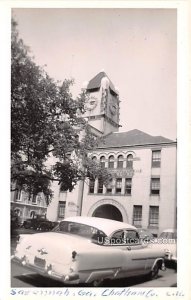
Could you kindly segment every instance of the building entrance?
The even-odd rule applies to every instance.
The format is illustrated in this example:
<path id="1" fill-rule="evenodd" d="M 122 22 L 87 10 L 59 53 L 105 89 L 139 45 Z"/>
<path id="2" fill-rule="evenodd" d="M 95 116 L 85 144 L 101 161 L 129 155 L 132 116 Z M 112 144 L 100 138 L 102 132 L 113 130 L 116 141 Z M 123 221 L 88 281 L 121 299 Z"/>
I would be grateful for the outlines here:
<path id="1" fill-rule="evenodd" d="M 102 218 L 111 219 L 119 221 L 123 221 L 123 218 L 121 212 L 120 213 L 119 209 L 112 205 L 108 204 L 104 204 L 95 209 L 92 216 L 94 217 L 98 217 Z"/>

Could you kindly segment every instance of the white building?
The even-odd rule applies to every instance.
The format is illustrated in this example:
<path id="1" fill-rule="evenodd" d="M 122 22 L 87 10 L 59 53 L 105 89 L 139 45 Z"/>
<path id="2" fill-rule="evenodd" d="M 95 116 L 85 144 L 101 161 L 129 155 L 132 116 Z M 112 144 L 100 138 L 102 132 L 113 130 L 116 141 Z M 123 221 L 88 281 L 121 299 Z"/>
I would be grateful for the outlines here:
<path id="1" fill-rule="evenodd" d="M 61 193 L 57 185 L 54 186 L 54 198 L 47 210 L 47 217 L 53 221 L 73 215 L 84 215 L 110 218 L 127 222 L 136 226 L 150 229 L 152 233 L 157 234 L 164 229 L 176 227 L 176 142 L 160 136 L 153 136 L 136 129 L 126 132 L 118 132 L 119 126 L 119 96 L 117 90 L 104 72 L 99 72 L 88 84 L 86 88 L 89 95 L 89 100 L 87 106 L 87 111 L 84 116 L 88 118 L 91 127 L 94 133 L 98 136 L 105 136 L 104 142 L 91 154 L 92 158 L 96 159 L 113 173 L 113 179 L 110 185 L 106 187 L 98 180 L 87 180 L 80 182 L 73 192 L 69 193 Z"/>
<path id="2" fill-rule="evenodd" d="M 29 198 L 28 194 L 25 192 L 21 190 L 17 190 L 11 193 L 11 210 L 19 216 L 21 221 L 22 222 L 29 218 L 33 218 L 35 214 L 36 215 L 46 215 L 47 213 L 47 206 L 45 198 L 43 194 L 44 193 L 40 193 L 36 196 L 31 196 L 31 198 Z"/>

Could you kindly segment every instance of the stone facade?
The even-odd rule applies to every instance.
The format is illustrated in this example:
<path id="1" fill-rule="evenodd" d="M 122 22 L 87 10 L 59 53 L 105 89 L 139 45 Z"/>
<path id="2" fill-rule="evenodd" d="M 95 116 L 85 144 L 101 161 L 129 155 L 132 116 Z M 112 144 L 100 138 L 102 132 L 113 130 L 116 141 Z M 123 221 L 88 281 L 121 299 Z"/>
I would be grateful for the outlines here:
<path id="1" fill-rule="evenodd" d="M 89 98 L 85 115 L 88 119 L 91 126 L 97 134 L 105 137 L 105 141 L 90 155 L 113 173 L 113 179 L 110 185 L 106 187 L 96 179 L 94 183 L 88 179 L 79 183 L 71 193 L 59 193 L 59 186 L 55 187 L 55 196 L 47 211 L 47 217 L 53 221 L 74 215 L 94 216 L 114 219 L 130 223 L 138 227 L 147 228 L 156 235 L 160 233 L 163 229 L 176 227 L 176 142 L 160 136 L 155 137 L 136 129 L 126 132 L 118 132 L 119 124 L 119 95 L 117 90 L 104 72 L 102 72 L 97 75 L 87 84 L 86 89 L 89 94 Z"/>

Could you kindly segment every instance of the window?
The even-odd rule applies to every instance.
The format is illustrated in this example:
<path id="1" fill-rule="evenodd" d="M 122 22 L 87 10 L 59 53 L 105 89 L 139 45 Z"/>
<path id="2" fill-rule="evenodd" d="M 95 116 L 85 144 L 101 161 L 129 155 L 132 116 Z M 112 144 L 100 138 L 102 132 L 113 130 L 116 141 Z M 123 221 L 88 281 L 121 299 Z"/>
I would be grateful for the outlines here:
<path id="1" fill-rule="evenodd" d="M 65 216 L 65 211 L 66 201 L 59 201 L 58 213 L 58 217 L 60 218 L 64 218 Z"/>
<path id="2" fill-rule="evenodd" d="M 133 155 L 131 154 L 130 153 L 127 157 L 127 168 L 133 168 Z"/>
<path id="3" fill-rule="evenodd" d="M 21 198 L 19 198 L 23 200 L 21 201 L 25 203 L 30 203 L 31 200 L 32 202 L 31 198 L 32 200 L 32 195 L 31 194 L 24 191 L 21 191 Z"/>
<path id="4" fill-rule="evenodd" d="M 120 230 L 114 233 L 109 242 L 111 243 L 109 244 L 113 246 L 116 245 L 134 245 L 139 244 L 139 238 L 138 233 L 134 230 L 128 230 L 123 229 L 125 230 Z"/>
<path id="5" fill-rule="evenodd" d="M 95 181 L 95 179 L 91 178 L 89 180 L 89 193 L 94 193 Z"/>
<path id="6" fill-rule="evenodd" d="M 107 194 L 111 194 L 112 192 L 112 184 L 113 180 L 111 178 L 108 184 L 107 183 L 106 192 Z"/>
<path id="7" fill-rule="evenodd" d="M 55 232 L 66 233 L 74 235 L 77 235 L 88 239 L 92 239 L 92 241 L 101 244 L 103 244 L 105 240 L 106 236 L 106 234 L 102 231 L 98 230 L 97 228 L 87 225 L 74 222 L 66 221 L 62 221 L 52 230 Z"/>
<path id="8" fill-rule="evenodd" d="M 152 167 L 160 167 L 161 161 L 161 151 L 159 150 L 154 150 L 156 151 L 152 151 Z"/>
<path id="9" fill-rule="evenodd" d="M 108 168 L 114 168 L 114 157 L 112 154 L 109 158 Z"/>
<path id="10" fill-rule="evenodd" d="M 44 196 L 42 192 L 40 193 L 38 193 L 36 197 L 36 202 L 40 204 L 41 203 L 42 204 L 44 200 Z"/>
<path id="11" fill-rule="evenodd" d="M 100 160 L 100 164 L 102 168 L 105 168 L 105 157 L 103 156 L 101 156 Z"/>
<path id="12" fill-rule="evenodd" d="M 111 238 L 110 240 L 110 244 L 113 245 L 123 244 L 125 242 L 124 239 L 124 231 L 122 230 L 118 230 L 120 231 L 115 232 Z"/>
<path id="13" fill-rule="evenodd" d="M 151 195 L 159 195 L 160 193 L 160 178 L 151 178 Z"/>
<path id="14" fill-rule="evenodd" d="M 101 194 L 103 193 L 103 181 L 100 179 L 98 179 L 98 193 Z"/>
<path id="15" fill-rule="evenodd" d="M 125 230 L 124 237 L 127 242 L 127 244 L 132 245 L 136 245 L 140 243 L 139 238 L 138 232 L 134 230 L 127 230 L 126 232 Z"/>
<path id="16" fill-rule="evenodd" d="M 125 194 L 127 195 L 131 195 L 132 183 L 132 178 L 126 178 L 125 181 Z"/>
<path id="17" fill-rule="evenodd" d="M 32 195 L 32 204 L 37 204 L 37 195 Z"/>
<path id="18" fill-rule="evenodd" d="M 149 226 L 154 227 L 158 227 L 159 219 L 159 207 L 157 206 L 150 206 L 149 215 Z"/>
<path id="19" fill-rule="evenodd" d="M 22 193 L 21 189 L 17 189 L 15 195 L 15 201 L 21 201 L 21 197 Z"/>
<path id="20" fill-rule="evenodd" d="M 142 206 L 140 205 L 134 205 L 133 210 L 133 225 L 139 227 L 141 227 L 142 223 Z"/>
<path id="21" fill-rule="evenodd" d="M 116 181 L 116 194 L 121 194 L 122 186 L 122 178 L 117 178 Z"/>
<path id="22" fill-rule="evenodd" d="M 21 210 L 19 208 L 15 208 L 14 211 L 15 215 L 19 217 L 20 215 L 21 217 Z"/>
<path id="23" fill-rule="evenodd" d="M 123 168 L 123 156 L 121 155 L 118 156 L 117 164 L 117 168 Z"/>
<path id="24" fill-rule="evenodd" d="M 34 218 L 35 214 L 36 215 L 35 211 L 31 211 L 30 214 L 30 218 Z"/>

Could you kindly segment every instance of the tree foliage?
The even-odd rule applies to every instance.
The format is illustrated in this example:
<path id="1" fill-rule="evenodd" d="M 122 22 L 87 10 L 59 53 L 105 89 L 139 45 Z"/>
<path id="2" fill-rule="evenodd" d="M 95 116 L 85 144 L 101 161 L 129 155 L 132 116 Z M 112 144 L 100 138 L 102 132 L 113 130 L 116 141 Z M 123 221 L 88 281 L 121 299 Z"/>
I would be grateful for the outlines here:
<path id="1" fill-rule="evenodd" d="M 43 68 L 36 65 L 33 58 L 30 55 L 30 51 L 19 36 L 16 22 L 12 19 L 11 58 L 11 178 L 12 182 L 16 182 L 16 186 L 34 195 L 43 192 L 46 196 L 48 203 L 53 195 L 51 188 L 51 182 L 56 181 L 61 185 L 63 190 L 71 192 L 78 181 L 88 175 L 95 174 L 95 166 L 88 157 L 88 152 L 97 146 L 97 141 L 88 129 L 88 125 L 84 118 L 81 117 L 85 111 L 84 106 L 86 99 L 86 95 L 84 91 L 75 99 L 73 99 L 70 88 L 74 80 L 64 80 L 61 84 L 50 78 Z M 108 173 L 97 164 L 96 169 L 97 176 L 102 177 L 105 182 L 108 180 Z"/>

